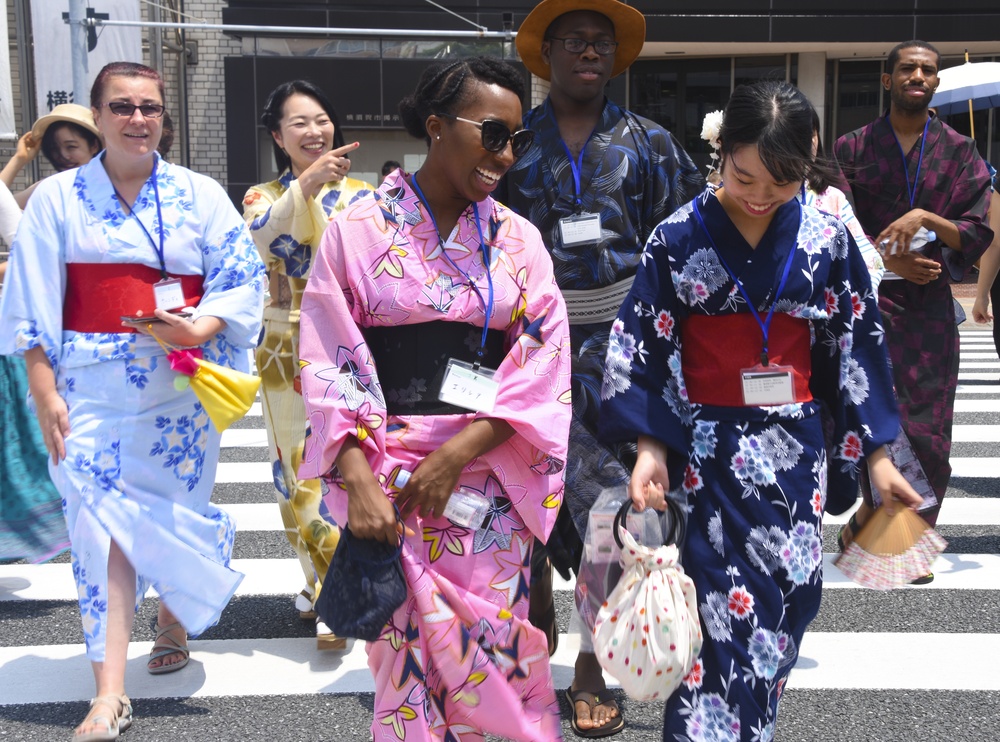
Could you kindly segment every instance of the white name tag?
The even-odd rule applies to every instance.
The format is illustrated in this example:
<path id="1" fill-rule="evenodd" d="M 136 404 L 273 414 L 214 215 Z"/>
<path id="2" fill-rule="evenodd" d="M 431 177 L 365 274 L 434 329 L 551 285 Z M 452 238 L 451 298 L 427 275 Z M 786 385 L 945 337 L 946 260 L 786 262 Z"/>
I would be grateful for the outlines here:
<path id="1" fill-rule="evenodd" d="M 491 413 L 494 408 L 499 386 L 498 382 L 492 380 L 496 370 L 480 367 L 477 371 L 471 364 L 451 358 L 448 362 L 438 398 L 443 402 L 479 412 Z"/>
<path id="2" fill-rule="evenodd" d="M 592 244 L 600 241 L 602 236 L 602 230 L 600 213 L 586 213 L 563 218 L 559 220 L 559 225 L 561 240 L 564 246 L 579 244 Z"/>
<path id="3" fill-rule="evenodd" d="M 161 309 L 167 311 L 183 307 L 185 303 L 185 299 L 180 279 L 166 279 L 158 282 L 153 286 L 154 296 L 157 309 Z"/>
<path id="4" fill-rule="evenodd" d="M 795 403 L 793 368 L 786 366 L 758 366 L 751 369 L 745 369 L 741 371 L 741 377 L 744 406 L 772 406 L 790 404 Z"/>
<path id="5" fill-rule="evenodd" d="M 613 536 L 615 513 L 591 512 L 589 516 L 589 524 L 587 537 L 588 541 L 589 561 L 594 564 L 607 564 L 617 561 L 620 557 L 620 550 Z"/>

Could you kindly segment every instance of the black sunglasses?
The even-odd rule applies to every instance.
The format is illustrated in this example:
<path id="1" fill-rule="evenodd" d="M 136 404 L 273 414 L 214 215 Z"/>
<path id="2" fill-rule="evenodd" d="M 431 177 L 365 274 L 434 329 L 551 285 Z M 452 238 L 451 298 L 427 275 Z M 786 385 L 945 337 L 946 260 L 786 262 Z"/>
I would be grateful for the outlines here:
<path id="1" fill-rule="evenodd" d="M 472 124 L 478 127 L 481 132 L 482 145 L 485 150 L 495 153 L 502 152 L 507 145 L 508 141 L 511 143 L 512 153 L 515 158 L 520 158 L 530 150 L 534 142 L 535 132 L 528 129 L 522 129 L 512 134 L 509 128 L 502 122 L 490 119 L 479 122 L 446 113 L 441 113 L 437 115 Z"/>
<path id="2" fill-rule="evenodd" d="M 163 114 L 165 110 L 165 106 L 158 104 L 148 104 L 134 105 L 130 103 L 121 101 L 115 101 L 105 104 L 114 115 L 125 117 L 132 117 L 137 108 L 144 118 L 160 118 Z"/>

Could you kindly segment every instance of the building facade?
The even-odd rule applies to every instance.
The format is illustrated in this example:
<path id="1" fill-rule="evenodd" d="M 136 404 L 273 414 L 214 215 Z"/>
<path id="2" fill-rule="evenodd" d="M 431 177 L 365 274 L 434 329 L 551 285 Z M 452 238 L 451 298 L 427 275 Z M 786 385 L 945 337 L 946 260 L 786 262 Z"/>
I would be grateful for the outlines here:
<path id="1" fill-rule="evenodd" d="M 493 32 L 516 29 L 537 0 L 443 0 L 437 5 L 419 0 L 161 0 L 163 11 L 141 2 L 142 17 L 223 25 L 228 27 L 161 31 L 166 47 L 157 61 L 167 81 L 169 106 L 179 132 L 172 158 L 221 181 L 237 202 L 248 186 L 275 177 L 269 137 L 258 122 L 266 94 L 280 81 L 302 77 L 325 88 L 337 109 L 348 141 L 359 140 L 362 145 L 352 156 L 354 174 L 374 180 L 387 158 L 418 167 L 425 146 L 404 133 L 394 110 L 400 97 L 412 90 L 420 72 L 433 62 L 473 54 L 494 54 L 517 62 L 512 38 L 436 37 L 432 32 L 475 32 L 475 23 Z M 819 109 L 827 140 L 870 121 L 887 107 L 879 80 L 888 50 L 900 41 L 917 38 L 934 43 L 943 54 L 943 67 L 963 63 L 966 51 L 972 61 L 1000 60 L 1000 5 L 991 0 L 741 0 L 631 0 L 647 17 L 647 39 L 638 62 L 608 86 L 609 96 L 672 130 L 700 165 L 708 162 L 708 146 L 699 139 L 704 114 L 722 107 L 736 85 L 765 76 L 797 83 Z M 1000 138 L 994 110 L 976 112 L 974 120 L 979 151 L 996 166 L 1000 165 Z M 7 0 L 13 70 L 22 70 L 31 41 L 17 38 L 16 15 L 28 6 L 27 0 Z M 545 98 L 545 82 L 531 79 L 531 105 Z M 954 127 L 969 134 L 968 114 L 948 117 Z M 24 105 L 18 131 L 24 131 L 36 114 Z M 0 156 L 10 156 L 14 143 L 4 141 Z M 150 30 L 146 52 L 160 46 Z M 386 29 L 413 31 L 412 35 L 388 35 Z M 329 33 L 327 29 L 351 29 L 351 33 Z"/>

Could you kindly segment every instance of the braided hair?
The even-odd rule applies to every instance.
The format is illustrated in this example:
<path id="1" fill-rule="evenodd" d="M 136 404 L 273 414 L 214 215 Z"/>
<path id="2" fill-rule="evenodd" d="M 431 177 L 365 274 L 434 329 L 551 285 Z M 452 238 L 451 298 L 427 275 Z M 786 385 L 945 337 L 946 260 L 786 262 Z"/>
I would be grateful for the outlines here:
<path id="1" fill-rule="evenodd" d="M 456 114 L 470 99 L 468 80 L 476 80 L 488 84 L 494 84 L 513 92 L 522 100 L 524 95 L 524 81 L 517 69 L 499 58 L 479 56 L 436 65 L 427 68 L 421 76 L 414 92 L 400 101 L 399 110 L 402 123 L 409 134 L 430 144 L 430 137 L 426 130 L 427 117 L 436 114 Z"/>

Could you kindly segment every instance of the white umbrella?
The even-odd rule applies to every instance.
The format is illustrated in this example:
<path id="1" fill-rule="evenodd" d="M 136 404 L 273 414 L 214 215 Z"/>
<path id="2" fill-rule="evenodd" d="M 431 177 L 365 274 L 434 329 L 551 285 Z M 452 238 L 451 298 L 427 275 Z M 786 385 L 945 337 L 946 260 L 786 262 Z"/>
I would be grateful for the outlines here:
<path id="1" fill-rule="evenodd" d="M 971 63 L 967 62 L 962 65 L 942 70 L 938 74 L 940 82 L 933 96 L 932 105 L 940 115 L 947 115 L 969 110 L 971 127 L 972 111 L 1000 107 L 1000 62 L 989 62 Z"/>

